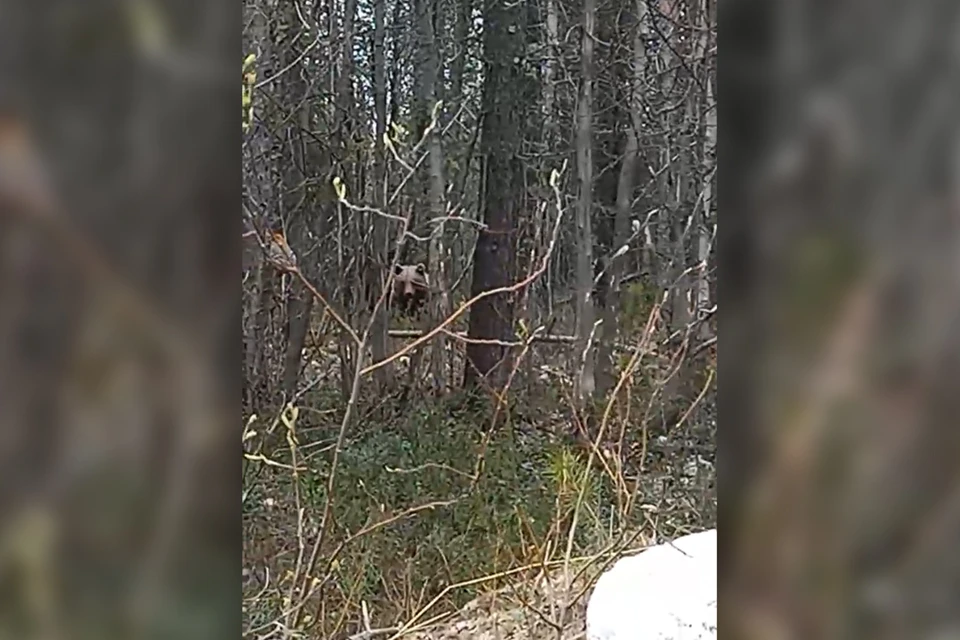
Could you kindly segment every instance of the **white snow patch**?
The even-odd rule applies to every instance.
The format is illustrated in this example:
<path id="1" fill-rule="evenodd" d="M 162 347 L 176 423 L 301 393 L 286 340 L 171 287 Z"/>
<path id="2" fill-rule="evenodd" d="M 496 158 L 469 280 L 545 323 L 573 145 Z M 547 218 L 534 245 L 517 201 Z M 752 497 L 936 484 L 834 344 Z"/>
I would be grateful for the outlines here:
<path id="1" fill-rule="evenodd" d="M 717 638 L 717 581 L 716 574 L 717 554 L 716 529 L 710 529 L 649 548 L 633 556 L 621 558 L 599 578 L 588 601 L 586 617 L 587 640 L 704 640 Z"/>

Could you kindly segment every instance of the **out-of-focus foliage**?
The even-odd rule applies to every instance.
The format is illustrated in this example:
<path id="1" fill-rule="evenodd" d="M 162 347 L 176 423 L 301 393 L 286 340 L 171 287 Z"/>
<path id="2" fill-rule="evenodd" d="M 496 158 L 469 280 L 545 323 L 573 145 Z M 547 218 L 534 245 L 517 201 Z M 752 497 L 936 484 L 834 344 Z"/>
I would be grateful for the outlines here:
<path id="1" fill-rule="evenodd" d="M 957 55 L 960 4 L 934 0 L 905 3 L 724 3 L 724 47 L 721 83 L 724 106 L 721 271 L 724 304 L 720 482 L 722 495 L 721 631 L 728 638 L 960 638 L 960 438 L 957 382 L 960 371 L 960 225 L 960 155 L 960 68 Z"/>
<path id="2" fill-rule="evenodd" d="M 237 559 L 240 555 L 236 492 L 236 402 L 235 365 L 240 181 L 232 73 L 240 37 L 239 9 L 225 2 L 179 4 L 153 0 L 126 3 L 53 1 L 37 5 L 5 1 L 0 8 L 0 110 L 3 124 L 0 145 L 0 637 L 45 640 L 83 638 L 237 638 Z"/>

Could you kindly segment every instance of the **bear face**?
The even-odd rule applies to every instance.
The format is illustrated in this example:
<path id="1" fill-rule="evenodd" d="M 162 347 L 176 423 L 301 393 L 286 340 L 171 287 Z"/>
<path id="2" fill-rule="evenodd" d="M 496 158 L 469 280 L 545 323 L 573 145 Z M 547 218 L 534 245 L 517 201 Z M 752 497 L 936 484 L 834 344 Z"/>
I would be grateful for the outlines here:
<path id="1" fill-rule="evenodd" d="M 397 265 L 394 272 L 389 305 L 404 315 L 412 315 L 421 310 L 429 295 L 429 282 L 425 265 L 421 263 L 416 265 Z"/>

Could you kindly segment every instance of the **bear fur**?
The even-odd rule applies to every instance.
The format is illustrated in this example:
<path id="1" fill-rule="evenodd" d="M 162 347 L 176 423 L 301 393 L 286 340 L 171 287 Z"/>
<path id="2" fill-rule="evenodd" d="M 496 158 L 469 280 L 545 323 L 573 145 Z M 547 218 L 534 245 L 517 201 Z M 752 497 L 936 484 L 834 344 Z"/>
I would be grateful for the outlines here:
<path id="1" fill-rule="evenodd" d="M 388 303 L 391 309 L 394 309 L 404 316 L 412 316 L 416 314 L 422 309 L 428 298 L 430 289 L 429 278 L 424 264 L 419 263 L 415 265 L 408 265 L 398 264 L 395 269 Z"/>

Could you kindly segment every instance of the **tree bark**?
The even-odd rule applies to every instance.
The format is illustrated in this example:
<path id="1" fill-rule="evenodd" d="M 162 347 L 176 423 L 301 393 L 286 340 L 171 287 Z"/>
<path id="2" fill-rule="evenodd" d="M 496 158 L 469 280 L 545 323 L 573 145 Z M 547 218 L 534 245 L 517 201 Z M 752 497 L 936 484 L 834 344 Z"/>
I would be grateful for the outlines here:
<path id="1" fill-rule="evenodd" d="M 544 121 L 544 131 L 548 149 L 552 147 L 556 130 L 556 87 L 560 53 L 559 34 L 559 11 L 557 5 L 558 0 L 547 0 L 546 31 L 546 37 L 547 51 L 545 65 L 543 87 Z"/>
<path id="2" fill-rule="evenodd" d="M 593 108 L 593 65 L 596 11 L 596 0 L 584 0 L 582 42 L 582 78 L 578 112 L 576 141 L 579 188 L 576 223 L 577 227 L 577 329 L 578 343 L 575 355 L 580 358 L 577 391 L 580 399 L 584 400 L 593 395 L 595 388 L 595 343 L 593 335 L 595 313 L 593 295 L 594 286 L 592 212 L 593 198 L 593 134 L 592 130 Z"/>
<path id="3" fill-rule="evenodd" d="M 427 190 L 430 218 L 435 219 L 441 218 L 445 215 L 443 157 L 440 132 L 440 113 L 436 108 L 439 97 L 438 79 L 440 66 L 439 49 L 434 27 L 437 7 L 435 0 L 418 0 L 418 15 L 419 45 L 421 49 L 421 105 L 424 110 L 423 114 L 427 128 L 436 117 L 437 123 L 427 135 L 426 145 L 428 156 Z M 433 280 L 435 293 L 432 300 L 430 317 L 440 320 L 447 312 L 446 296 L 444 292 L 443 247 L 444 223 L 440 222 L 437 226 L 430 224 L 431 238 L 428 249 L 428 269 Z M 441 334 L 434 339 L 432 346 L 431 368 L 435 387 L 441 389 L 446 387 L 443 364 L 443 356 L 446 350 L 446 338 Z"/>
<path id="4" fill-rule="evenodd" d="M 254 285 L 250 297 L 249 324 L 244 340 L 246 369 L 244 403 L 246 412 L 255 413 L 260 412 L 259 401 L 272 395 L 273 388 L 268 351 L 275 346 L 270 325 L 270 309 L 275 300 L 275 272 L 263 262 L 260 248 L 256 246 L 250 249 Z M 272 150 L 272 141 L 269 132 L 257 118 L 259 105 L 254 103 L 255 115 L 244 145 L 243 161 L 244 189 L 248 197 L 264 209 L 253 214 L 262 214 L 268 226 L 272 225 L 279 209 L 274 186 L 277 180 L 277 171 Z M 269 74 L 273 51 L 271 36 L 265 8 L 250 3 L 245 12 L 251 26 L 245 53 L 256 53 L 256 67 L 260 75 Z"/>
<path id="5" fill-rule="evenodd" d="M 282 388 L 285 400 L 290 400 L 296 391 L 301 369 L 302 355 L 313 307 L 313 296 L 297 278 L 293 283 L 288 309 L 287 347 L 284 363 L 284 370 Z"/>
<path id="6" fill-rule="evenodd" d="M 473 8 L 473 0 L 458 0 L 456 16 L 454 27 L 454 44 L 457 52 L 451 65 L 450 74 L 450 98 L 454 100 L 463 100 L 463 83 L 469 50 L 468 46 Z"/>
<path id="7" fill-rule="evenodd" d="M 696 306 L 698 316 L 711 307 L 710 271 L 708 266 L 716 225 L 713 213 L 713 182 L 716 164 L 717 120 L 716 104 L 714 99 L 712 78 L 708 56 L 708 52 L 711 42 L 708 0 L 703 0 L 701 4 L 702 30 L 697 49 L 696 58 L 702 71 L 702 78 L 705 88 L 701 108 L 704 130 L 703 134 L 702 165 L 703 184 L 702 189 L 702 218 L 698 230 L 698 241 L 697 254 L 698 266 Z M 712 334 L 710 323 L 702 322 L 699 328 L 700 339 L 705 340 L 710 338 Z"/>
<path id="8" fill-rule="evenodd" d="M 613 254 L 606 264 L 608 287 L 603 310 L 602 339 L 598 352 L 597 398 L 605 398 L 616 383 L 613 355 L 613 345 L 619 333 L 620 282 L 631 233 L 631 216 L 638 155 L 642 104 L 643 80 L 645 73 L 645 51 L 644 46 L 647 28 L 645 24 L 647 8 L 645 0 L 638 0 L 635 5 L 633 43 L 631 64 L 626 65 L 628 93 L 623 155 L 618 178 L 614 231 Z"/>
<path id="9" fill-rule="evenodd" d="M 339 76 L 337 86 L 336 113 L 334 131 L 334 137 L 343 153 L 342 157 L 347 157 L 352 143 L 353 116 L 355 112 L 353 89 L 354 61 L 354 49 L 356 0 L 345 0 L 344 4 L 342 44 Z M 358 349 L 345 331 L 341 331 L 339 338 L 341 396 L 345 402 L 349 399 L 355 370 L 361 366 L 365 353 Z M 344 246 L 348 239 L 344 236 L 347 227 L 344 207 L 339 202 L 334 205 L 337 211 L 338 231 L 338 271 L 343 274 L 347 268 Z M 347 167 L 341 165 L 339 172 L 349 192 L 359 193 L 359 185 L 349 178 Z M 341 304 L 344 309 L 349 309 L 349 285 L 344 283 L 341 289 Z"/>
<path id="10" fill-rule="evenodd" d="M 309 250 L 310 236 L 308 232 L 309 223 L 304 210 L 306 205 L 302 189 L 307 164 L 306 147 L 302 131 L 307 130 L 310 122 L 310 102 L 304 102 L 299 113 L 299 127 L 294 125 L 287 128 L 283 177 L 282 214 L 287 220 L 287 241 L 296 253 L 302 254 Z M 297 277 L 289 276 L 284 279 L 289 283 L 289 295 L 287 309 L 286 345 L 281 386 L 285 401 L 290 400 L 295 394 L 301 371 L 302 355 L 314 304 L 313 296 Z M 305 80 L 298 72 L 283 75 L 284 94 L 293 101 L 301 101 L 307 90 Z M 287 58 L 296 59 L 299 54 L 298 48 L 291 47 L 287 52 Z M 294 8 L 290 7 L 286 20 L 291 24 L 296 20 Z M 306 270 L 307 276 L 313 276 L 312 270 Z"/>
<path id="11" fill-rule="evenodd" d="M 386 91 L 385 26 L 386 0 L 374 0 L 374 38 L 373 47 L 375 124 L 373 198 L 375 207 L 382 209 L 386 203 L 386 159 L 384 139 L 386 128 Z M 383 266 L 387 261 L 387 220 L 379 215 L 373 214 L 372 220 L 374 248 L 368 271 L 368 281 L 372 287 L 366 292 L 375 303 L 379 298 L 386 280 Z M 386 299 L 375 311 L 371 327 L 371 352 L 374 362 L 385 360 L 387 351 L 387 328 Z M 374 372 L 375 383 L 382 390 L 387 384 L 387 367 L 381 367 Z"/>
<path id="12" fill-rule="evenodd" d="M 508 285 L 512 277 L 515 219 L 523 197 L 523 167 L 519 158 L 523 112 L 529 98 L 529 79 L 524 70 L 524 36 L 527 18 L 524 5 L 492 2 L 485 9 L 483 39 L 484 57 L 483 122 L 481 138 L 484 159 L 483 217 L 486 228 L 479 233 L 474 256 L 472 295 Z M 512 338 L 513 312 L 513 295 L 501 293 L 484 298 L 470 309 L 468 336 L 472 339 L 496 340 Z M 497 344 L 469 342 L 466 349 L 467 363 L 464 380 L 465 387 L 474 387 L 485 381 L 492 383 L 499 382 L 506 371 L 507 350 Z"/>

